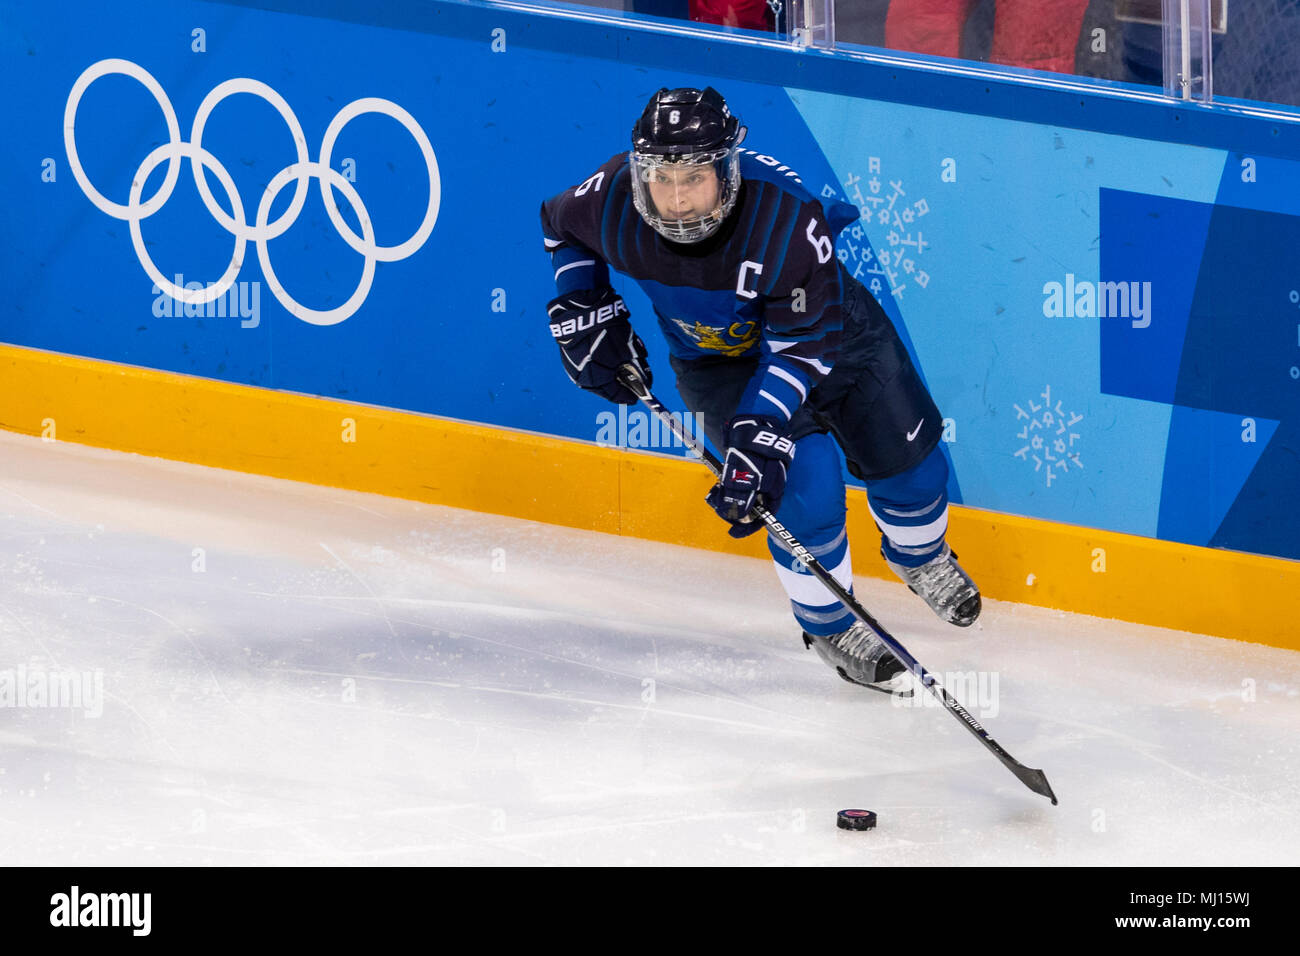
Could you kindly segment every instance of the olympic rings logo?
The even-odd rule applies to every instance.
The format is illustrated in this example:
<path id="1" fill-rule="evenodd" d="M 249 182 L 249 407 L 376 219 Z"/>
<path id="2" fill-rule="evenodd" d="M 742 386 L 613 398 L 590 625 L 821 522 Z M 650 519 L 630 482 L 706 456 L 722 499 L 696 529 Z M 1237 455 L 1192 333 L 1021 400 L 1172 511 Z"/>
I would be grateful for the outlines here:
<path id="1" fill-rule="evenodd" d="M 310 161 L 301 124 L 283 97 L 268 85 L 248 78 L 233 78 L 216 86 L 202 101 L 194 118 L 189 143 L 181 140 L 176 113 L 158 81 L 141 66 L 125 59 L 106 59 L 90 65 L 74 83 L 64 111 L 64 142 L 71 170 L 82 191 L 95 206 L 112 217 L 128 222 L 133 247 L 143 268 L 159 288 L 178 301 L 200 305 L 219 298 L 232 287 L 242 267 L 246 242 L 254 241 L 261 268 L 269 288 L 284 308 L 302 321 L 321 326 L 336 325 L 353 315 L 365 300 L 372 285 L 376 263 L 406 259 L 422 246 L 434 228 L 440 206 L 441 188 L 439 168 L 429 138 L 411 114 L 397 104 L 381 98 L 359 98 L 340 109 L 327 126 L 317 161 Z M 408 240 L 392 246 L 378 246 L 367 209 L 352 184 L 330 166 L 331 153 L 342 129 L 356 116 L 374 112 L 396 119 L 414 138 L 428 167 L 429 197 L 423 221 Z M 89 86 L 100 77 L 120 73 L 139 81 L 159 103 L 168 129 L 168 142 L 149 152 L 136 171 L 125 206 L 107 199 L 91 184 L 79 160 L 75 140 L 77 106 Z M 317 178 L 329 219 L 347 244 L 365 258 L 360 283 L 348 301 L 331 310 L 312 310 L 291 298 L 277 278 L 270 262 L 268 241 L 286 232 L 295 222 L 305 202 L 311 178 Z M 297 160 L 272 177 L 257 205 L 254 224 L 247 223 L 243 202 L 227 169 L 201 145 L 204 126 L 219 102 L 237 93 L 252 93 L 270 104 L 285 120 L 293 139 Z M 219 280 L 200 289 L 186 289 L 168 280 L 152 261 L 143 241 L 141 222 L 158 211 L 172 195 L 183 159 L 188 157 L 199 196 L 215 220 L 235 237 L 232 260 Z M 339 189 L 358 219 L 362 234 L 359 238 L 340 214 L 333 189 Z M 274 221 L 268 221 L 273 201 L 292 181 L 295 189 L 288 209 Z M 149 175 L 163 162 L 168 163 L 163 183 L 152 197 L 142 201 L 142 192 Z M 229 216 L 212 195 L 203 168 L 210 169 L 226 193 L 233 214 Z"/>

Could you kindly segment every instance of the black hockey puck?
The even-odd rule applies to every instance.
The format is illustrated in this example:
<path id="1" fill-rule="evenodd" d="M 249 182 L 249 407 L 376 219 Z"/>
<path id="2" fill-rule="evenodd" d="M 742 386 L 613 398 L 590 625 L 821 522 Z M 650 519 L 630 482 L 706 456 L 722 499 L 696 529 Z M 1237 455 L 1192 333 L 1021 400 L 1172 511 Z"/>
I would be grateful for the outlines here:
<path id="1" fill-rule="evenodd" d="M 837 815 L 837 826 L 842 829 L 855 830 L 868 830 L 876 828 L 877 816 L 874 811 L 859 809 L 845 809 L 839 811 Z"/>

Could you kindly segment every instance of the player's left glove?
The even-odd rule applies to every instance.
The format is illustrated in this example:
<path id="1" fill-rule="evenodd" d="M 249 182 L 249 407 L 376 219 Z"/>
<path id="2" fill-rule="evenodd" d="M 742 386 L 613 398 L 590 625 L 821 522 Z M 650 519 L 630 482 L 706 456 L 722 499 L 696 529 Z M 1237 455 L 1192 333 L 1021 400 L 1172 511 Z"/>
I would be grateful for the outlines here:
<path id="1" fill-rule="evenodd" d="M 773 512 L 778 510 L 786 482 L 787 470 L 794 456 L 794 443 L 785 433 L 785 425 L 774 418 L 761 415 L 742 415 L 729 421 L 725 427 L 724 438 L 727 449 L 721 477 L 707 496 L 706 501 L 723 519 L 733 524 L 729 532 L 735 538 L 743 538 L 764 527 L 763 523 L 752 518 L 749 513 L 756 502 Z"/>
<path id="2" fill-rule="evenodd" d="M 622 298 L 610 288 L 561 295 L 547 304 L 551 332 L 560 348 L 565 371 L 574 383 L 617 404 L 635 405 L 638 398 L 618 380 L 618 369 L 628 362 L 636 366 L 648 388 L 652 383 L 645 345 L 631 327 L 627 308 Z"/>

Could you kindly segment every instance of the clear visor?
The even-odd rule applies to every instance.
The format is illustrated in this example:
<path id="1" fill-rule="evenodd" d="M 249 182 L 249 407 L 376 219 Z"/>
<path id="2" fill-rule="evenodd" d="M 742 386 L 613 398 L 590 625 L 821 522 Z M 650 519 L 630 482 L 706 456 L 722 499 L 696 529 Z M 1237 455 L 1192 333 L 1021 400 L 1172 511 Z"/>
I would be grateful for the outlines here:
<path id="1" fill-rule="evenodd" d="M 645 221 L 666 238 L 683 243 L 697 242 L 716 231 L 734 205 L 738 183 L 738 156 L 735 150 L 725 149 L 716 152 L 693 154 L 678 158 L 632 152 L 631 161 L 634 205 Z"/>

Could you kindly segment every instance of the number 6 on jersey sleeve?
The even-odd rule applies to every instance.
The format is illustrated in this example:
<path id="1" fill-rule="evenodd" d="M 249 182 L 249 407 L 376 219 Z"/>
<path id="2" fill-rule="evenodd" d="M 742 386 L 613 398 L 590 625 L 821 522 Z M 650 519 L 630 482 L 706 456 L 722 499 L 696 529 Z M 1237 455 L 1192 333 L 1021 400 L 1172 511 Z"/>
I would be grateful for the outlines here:
<path id="1" fill-rule="evenodd" d="M 601 170 L 578 186 L 574 191 L 574 196 L 583 196 L 594 187 L 599 192 L 605 175 L 605 171 Z"/>
<path id="2" fill-rule="evenodd" d="M 827 236 L 816 237 L 813 232 L 819 224 L 817 218 L 811 218 L 806 231 L 806 235 L 816 252 L 820 264 L 824 264 L 829 261 L 833 254 L 833 247 L 831 239 Z"/>

